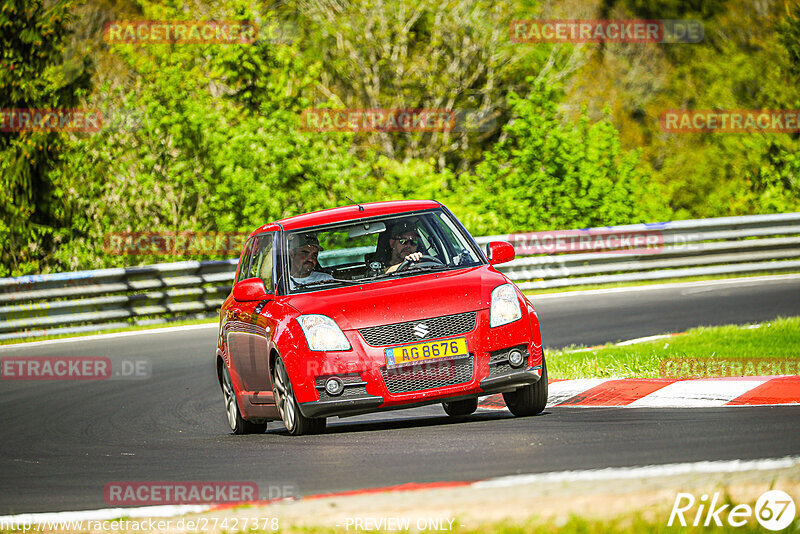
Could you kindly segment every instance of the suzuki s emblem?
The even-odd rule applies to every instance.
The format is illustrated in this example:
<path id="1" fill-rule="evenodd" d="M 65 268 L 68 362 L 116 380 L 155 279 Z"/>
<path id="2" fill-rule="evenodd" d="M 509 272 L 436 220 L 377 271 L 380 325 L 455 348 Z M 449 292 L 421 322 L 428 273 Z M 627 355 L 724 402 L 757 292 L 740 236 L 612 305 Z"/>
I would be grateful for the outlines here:
<path id="1" fill-rule="evenodd" d="M 429 331 L 429 327 L 424 323 L 418 323 L 413 329 L 414 334 L 419 338 L 423 338 L 428 335 Z"/>

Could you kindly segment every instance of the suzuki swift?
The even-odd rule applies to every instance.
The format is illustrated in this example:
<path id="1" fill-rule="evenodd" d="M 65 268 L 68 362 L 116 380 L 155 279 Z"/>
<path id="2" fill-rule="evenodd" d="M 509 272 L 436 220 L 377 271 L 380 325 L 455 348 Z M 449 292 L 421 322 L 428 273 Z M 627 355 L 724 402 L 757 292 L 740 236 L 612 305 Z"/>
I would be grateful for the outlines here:
<path id="1" fill-rule="evenodd" d="M 283 219 L 258 228 L 249 237 L 241 253 L 232 290 L 221 307 L 216 366 L 230 428 L 236 434 L 265 432 L 268 422 L 281 420 L 290 435 L 323 432 L 327 418 L 441 403 L 449 416 L 463 417 L 476 411 L 479 397 L 501 392 L 508 409 L 516 416 L 536 415 L 546 407 L 548 386 L 538 318 L 532 304 L 496 266 L 514 259 L 514 248 L 505 241 L 488 242 L 485 253 L 447 207 L 435 201 L 391 201 L 335 208 Z"/>

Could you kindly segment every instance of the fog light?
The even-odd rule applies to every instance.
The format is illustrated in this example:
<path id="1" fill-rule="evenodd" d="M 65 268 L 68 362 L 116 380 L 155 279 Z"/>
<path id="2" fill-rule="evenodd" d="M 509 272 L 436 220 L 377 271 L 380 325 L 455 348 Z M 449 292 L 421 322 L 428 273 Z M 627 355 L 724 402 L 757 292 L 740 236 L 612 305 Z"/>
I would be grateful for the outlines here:
<path id="1" fill-rule="evenodd" d="M 343 382 L 337 377 L 330 377 L 325 383 L 325 389 L 328 394 L 332 396 L 338 396 L 343 392 L 344 388 Z"/>
<path id="2" fill-rule="evenodd" d="M 524 362 L 524 358 L 522 353 L 518 349 L 514 349 L 509 352 L 508 356 L 508 360 L 511 367 L 518 368 L 522 366 Z"/>

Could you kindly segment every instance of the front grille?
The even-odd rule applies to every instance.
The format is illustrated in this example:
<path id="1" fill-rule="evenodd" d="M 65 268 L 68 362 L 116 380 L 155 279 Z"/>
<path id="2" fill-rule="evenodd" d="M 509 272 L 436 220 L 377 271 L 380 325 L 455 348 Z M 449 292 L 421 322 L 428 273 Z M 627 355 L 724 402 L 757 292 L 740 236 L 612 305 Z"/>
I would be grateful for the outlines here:
<path id="1" fill-rule="evenodd" d="M 330 396 L 325 389 L 318 389 L 320 400 L 330 400 L 345 399 L 365 397 L 368 396 L 365 386 L 355 386 L 353 387 L 345 387 L 344 391 L 339 396 Z"/>
<path id="2" fill-rule="evenodd" d="M 381 373 L 389 393 L 403 393 L 460 384 L 471 381 L 473 377 L 473 355 L 468 356 L 470 357 L 436 362 L 427 362 L 393 369 L 381 368 Z"/>
<path id="3" fill-rule="evenodd" d="M 424 339 L 433 339 L 463 334 L 469 332 L 475 328 L 477 312 L 473 311 L 464 313 L 433 318 L 365 328 L 358 330 L 370 346 L 383 346 L 420 341 Z M 421 339 L 414 334 L 414 327 L 423 322 L 428 328 L 428 333 Z"/>

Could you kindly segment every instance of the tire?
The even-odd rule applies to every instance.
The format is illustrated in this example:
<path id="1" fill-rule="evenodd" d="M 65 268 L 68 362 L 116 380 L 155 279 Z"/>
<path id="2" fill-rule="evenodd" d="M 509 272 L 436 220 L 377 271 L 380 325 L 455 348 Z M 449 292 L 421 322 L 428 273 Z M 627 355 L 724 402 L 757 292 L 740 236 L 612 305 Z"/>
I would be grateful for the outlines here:
<path id="1" fill-rule="evenodd" d="M 478 398 L 470 399 L 443 403 L 444 410 L 450 417 L 460 417 L 467 416 L 476 411 L 478 404 Z"/>
<path id="2" fill-rule="evenodd" d="M 516 389 L 517 390 L 503 394 L 504 401 L 512 414 L 519 417 L 535 415 L 542 412 L 546 407 L 548 396 L 548 388 L 546 362 L 543 356 L 542 361 L 542 376 L 536 383 Z"/>
<path id="3" fill-rule="evenodd" d="M 298 435 L 320 433 L 326 429 L 326 418 L 308 418 L 301 413 L 292 388 L 291 382 L 282 359 L 278 355 L 273 366 L 273 389 L 275 401 L 283 423 L 290 435 Z"/>
<path id="4" fill-rule="evenodd" d="M 223 363 L 221 366 L 221 383 L 229 426 L 234 434 L 257 434 L 264 433 L 267 428 L 267 423 L 255 423 L 243 419 L 239 409 L 228 368 Z"/>

